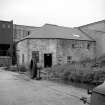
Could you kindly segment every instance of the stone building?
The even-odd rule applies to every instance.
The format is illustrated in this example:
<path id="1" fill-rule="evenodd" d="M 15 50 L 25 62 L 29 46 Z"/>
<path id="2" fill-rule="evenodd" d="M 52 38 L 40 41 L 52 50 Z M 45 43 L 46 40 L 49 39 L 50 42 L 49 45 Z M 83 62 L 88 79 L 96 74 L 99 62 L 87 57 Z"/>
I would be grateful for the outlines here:
<path id="1" fill-rule="evenodd" d="M 87 59 L 87 58 L 92 59 L 94 58 L 95 54 L 95 41 L 91 38 L 90 37 L 83 34 L 80 30 L 66 27 L 56 26 L 58 25 L 45 24 L 45 25 L 39 28 L 38 28 L 31 33 L 32 34 L 18 41 L 17 42 L 17 61 L 19 65 L 26 65 L 28 66 L 32 57 L 35 54 L 33 53 L 37 53 L 38 61 L 41 63 L 42 67 L 50 67 L 54 65 L 59 64 L 68 63 L 74 61 L 79 61 Z"/>
<path id="2" fill-rule="evenodd" d="M 90 37 L 94 40 L 96 41 L 96 57 L 98 57 L 104 55 L 105 55 L 105 20 L 100 21 L 96 22 L 93 23 L 78 27 L 79 30 L 86 35 Z"/>
<path id="3" fill-rule="evenodd" d="M 21 25 L 13 24 L 13 58 L 12 56 L 13 65 L 16 64 L 17 60 L 16 51 L 17 53 L 16 48 L 16 42 L 24 38 L 25 37 L 30 35 L 32 31 L 38 28 L 39 27 L 29 26 Z"/>

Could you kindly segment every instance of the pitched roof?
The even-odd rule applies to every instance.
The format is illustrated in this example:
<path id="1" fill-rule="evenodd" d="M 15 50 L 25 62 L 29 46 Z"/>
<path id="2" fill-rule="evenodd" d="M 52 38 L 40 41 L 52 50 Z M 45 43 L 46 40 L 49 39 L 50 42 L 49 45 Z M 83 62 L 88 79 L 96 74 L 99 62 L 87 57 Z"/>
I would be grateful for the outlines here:
<path id="1" fill-rule="evenodd" d="M 71 28 L 59 26 L 50 24 L 45 24 L 45 25 L 41 27 L 34 30 L 31 35 L 28 36 L 23 39 L 30 38 L 41 38 L 41 39 L 45 38 L 49 38 L 56 39 L 54 38 L 65 39 L 70 39 L 83 40 L 87 40 L 92 41 L 94 40 L 90 38 L 84 34 L 79 30 L 75 28 Z"/>
<path id="2" fill-rule="evenodd" d="M 85 25 L 79 26 L 80 27 L 85 27 L 98 24 L 101 23 L 105 23 L 105 19 L 103 20 L 102 20 L 90 23 Z"/>
<path id="3" fill-rule="evenodd" d="M 81 26 L 78 28 L 85 29 L 89 29 L 90 31 L 101 32 L 105 33 L 105 20 L 101 20 L 103 21 L 100 21 L 89 24 Z"/>

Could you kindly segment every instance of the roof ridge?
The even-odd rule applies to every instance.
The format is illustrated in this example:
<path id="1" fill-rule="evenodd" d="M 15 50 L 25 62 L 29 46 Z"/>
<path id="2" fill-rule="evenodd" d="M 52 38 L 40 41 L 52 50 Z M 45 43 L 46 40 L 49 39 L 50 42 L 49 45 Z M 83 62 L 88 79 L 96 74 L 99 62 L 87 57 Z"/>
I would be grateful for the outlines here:
<path id="1" fill-rule="evenodd" d="M 72 27 L 62 26 L 54 24 L 47 23 L 42 26 L 43 27 L 47 25 L 59 27 L 63 28 L 74 29 L 74 27 Z"/>
<path id="2" fill-rule="evenodd" d="M 78 27 L 83 27 L 96 24 L 100 22 L 104 22 L 105 24 L 105 19 L 103 20 L 102 20 L 90 23 L 85 25 L 80 26 Z"/>
<path id="3" fill-rule="evenodd" d="M 41 27 L 34 26 L 24 25 L 16 24 L 12 24 L 14 25 L 24 27 L 30 27 L 35 28 L 39 28 Z"/>

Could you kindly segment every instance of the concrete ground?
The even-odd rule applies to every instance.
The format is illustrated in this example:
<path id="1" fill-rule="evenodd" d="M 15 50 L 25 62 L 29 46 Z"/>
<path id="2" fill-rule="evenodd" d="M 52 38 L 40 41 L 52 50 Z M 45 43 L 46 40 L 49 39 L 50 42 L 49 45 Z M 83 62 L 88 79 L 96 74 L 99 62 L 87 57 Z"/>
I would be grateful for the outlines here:
<path id="1" fill-rule="evenodd" d="M 83 96 L 87 96 L 86 91 L 86 90 L 78 88 L 73 87 L 69 85 L 60 84 L 49 81 L 43 80 L 31 80 L 30 78 L 23 74 L 15 73 L 17 72 L 4 71 L 4 70 L 0 68 L 0 105 L 84 105 L 83 103 L 79 98 Z M 85 105 L 87 105 L 86 103 Z"/>

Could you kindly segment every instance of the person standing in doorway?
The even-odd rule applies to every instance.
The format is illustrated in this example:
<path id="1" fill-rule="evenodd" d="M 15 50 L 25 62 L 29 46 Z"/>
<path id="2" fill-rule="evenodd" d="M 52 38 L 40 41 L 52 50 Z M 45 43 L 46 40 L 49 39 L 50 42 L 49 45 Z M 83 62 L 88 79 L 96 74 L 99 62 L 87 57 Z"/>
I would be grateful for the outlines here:
<path id="1" fill-rule="evenodd" d="M 32 79 L 37 78 L 37 64 L 36 59 L 31 59 L 30 65 L 31 73 L 31 77 Z"/>

